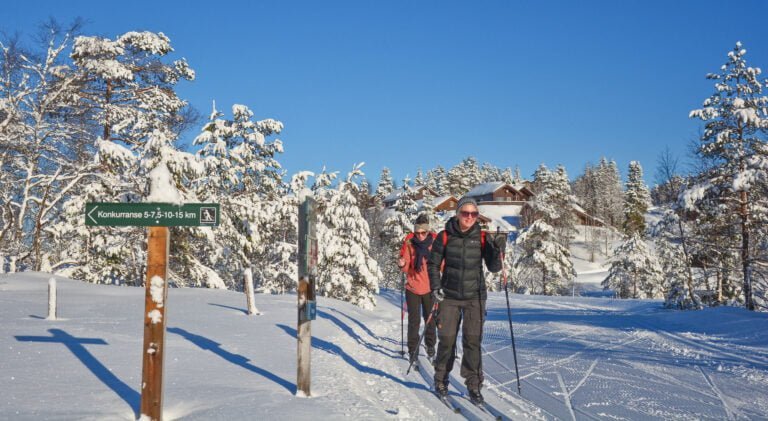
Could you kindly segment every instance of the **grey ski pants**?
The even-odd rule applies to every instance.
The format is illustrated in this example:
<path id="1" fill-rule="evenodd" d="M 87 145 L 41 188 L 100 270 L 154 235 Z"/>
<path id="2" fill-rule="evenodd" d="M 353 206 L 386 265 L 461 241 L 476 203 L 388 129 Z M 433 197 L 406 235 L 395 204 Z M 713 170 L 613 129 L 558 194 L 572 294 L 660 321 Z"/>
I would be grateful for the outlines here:
<path id="1" fill-rule="evenodd" d="M 476 299 L 462 300 L 444 299 L 439 306 L 439 314 L 437 319 L 438 327 L 438 345 L 435 366 L 434 382 L 447 382 L 450 370 L 452 369 L 459 326 L 461 324 L 463 338 L 462 343 L 463 354 L 460 374 L 465 380 L 465 384 L 469 390 L 478 390 L 483 382 L 483 377 L 481 355 L 481 344 L 483 323 L 486 301 Z"/>

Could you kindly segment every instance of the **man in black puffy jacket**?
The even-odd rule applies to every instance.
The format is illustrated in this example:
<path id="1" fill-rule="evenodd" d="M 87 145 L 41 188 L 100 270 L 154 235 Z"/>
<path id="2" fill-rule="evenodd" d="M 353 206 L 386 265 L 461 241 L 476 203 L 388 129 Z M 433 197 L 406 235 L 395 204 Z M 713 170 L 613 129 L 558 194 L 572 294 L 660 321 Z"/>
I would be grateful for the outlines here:
<path id="1" fill-rule="evenodd" d="M 476 403 L 484 402 L 480 391 L 483 380 L 481 356 L 481 343 L 487 293 L 482 266 L 483 260 L 490 272 L 497 272 L 502 269 L 500 257 L 506 245 L 506 236 L 486 239 L 478 222 L 479 213 L 476 200 L 464 196 L 458 203 L 456 215 L 446 222 L 445 229 L 438 234 L 433 244 L 428 265 L 430 285 L 434 299 L 440 302 L 437 321 L 439 342 L 435 362 L 435 391 L 442 396 L 447 396 L 448 376 L 452 368 L 458 330 L 461 322 L 463 339 L 462 343 L 463 355 L 460 374 L 464 378 L 471 400 Z"/>

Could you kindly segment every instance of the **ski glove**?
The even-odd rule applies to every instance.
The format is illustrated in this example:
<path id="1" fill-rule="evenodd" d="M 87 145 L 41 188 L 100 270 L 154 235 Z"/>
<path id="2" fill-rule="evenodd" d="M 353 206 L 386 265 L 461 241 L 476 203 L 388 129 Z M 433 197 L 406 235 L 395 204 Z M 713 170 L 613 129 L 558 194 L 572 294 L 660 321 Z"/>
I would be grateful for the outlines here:
<path id="1" fill-rule="evenodd" d="M 500 252 L 505 252 L 507 242 L 507 238 L 506 234 L 499 233 L 494 237 L 493 242 L 495 246 L 499 251 Z"/>
<path id="2" fill-rule="evenodd" d="M 445 297 L 445 295 L 442 289 L 442 288 L 432 291 L 432 296 L 434 300 L 439 303 L 443 301 Z"/>

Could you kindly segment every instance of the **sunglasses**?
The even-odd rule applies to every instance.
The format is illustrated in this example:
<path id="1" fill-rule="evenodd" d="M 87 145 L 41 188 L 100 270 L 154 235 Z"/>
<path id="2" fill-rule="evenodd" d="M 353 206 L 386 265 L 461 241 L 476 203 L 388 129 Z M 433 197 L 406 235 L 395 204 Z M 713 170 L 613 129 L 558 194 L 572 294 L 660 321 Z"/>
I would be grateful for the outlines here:
<path id="1" fill-rule="evenodd" d="M 417 235 L 425 235 L 428 233 L 425 231 L 418 231 L 414 233 Z"/>
<path id="2" fill-rule="evenodd" d="M 460 215 L 465 218 L 476 218 L 479 216 L 479 212 L 475 211 L 476 212 L 464 211 L 460 211 Z"/>

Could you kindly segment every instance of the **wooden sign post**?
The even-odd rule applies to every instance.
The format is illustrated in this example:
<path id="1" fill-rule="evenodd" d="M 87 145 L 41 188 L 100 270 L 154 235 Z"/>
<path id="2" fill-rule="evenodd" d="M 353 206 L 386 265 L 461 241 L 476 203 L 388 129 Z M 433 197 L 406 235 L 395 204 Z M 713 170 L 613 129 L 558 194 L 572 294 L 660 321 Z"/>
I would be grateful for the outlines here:
<path id="1" fill-rule="evenodd" d="M 165 304 L 167 296 L 167 270 L 170 239 L 168 227 L 150 227 L 148 231 L 147 264 L 145 291 L 144 337 L 141 400 L 141 415 L 157 421 L 162 419 L 163 362 L 164 358 L 166 317 L 165 316 Z"/>
<path id="2" fill-rule="evenodd" d="M 311 320 L 315 319 L 316 312 L 315 289 L 315 280 L 318 255 L 317 241 L 315 233 L 316 217 L 316 210 L 314 200 L 308 197 L 299 207 L 298 254 L 298 273 L 299 279 L 298 290 L 297 365 L 297 395 L 310 397 L 311 372 L 310 368 L 311 356 Z"/>
<path id="3" fill-rule="evenodd" d="M 218 226 L 220 218 L 219 203 L 204 203 L 177 205 L 165 203 L 86 203 L 86 226 L 148 226 L 147 255 L 147 266 L 145 288 L 144 334 L 140 414 L 141 419 L 156 421 L 162 420 L 163 373 L 167 300 L 168 268 L 170 241 L 169 226 Z"/>

